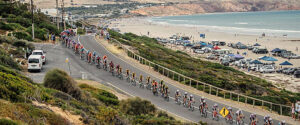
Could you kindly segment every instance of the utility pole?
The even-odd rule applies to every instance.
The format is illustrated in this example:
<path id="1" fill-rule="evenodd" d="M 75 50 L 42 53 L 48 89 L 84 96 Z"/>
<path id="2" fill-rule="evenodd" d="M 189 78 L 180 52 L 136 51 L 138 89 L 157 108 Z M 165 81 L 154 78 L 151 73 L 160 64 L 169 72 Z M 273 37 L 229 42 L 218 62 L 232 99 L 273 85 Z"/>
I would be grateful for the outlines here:
<path id="1" fill-rule="evenodd" d="M 62 6 L 61 4 L 62 8 L 62 23 L 63 21 L 64 30 L 66 30 L 66 26 L 64 18 L 64 0 L 62 0 Z"/>
<path id="2" fill-rule="evenodd" d="M 31 0 L 31 6 L 32 20 L 32 39 L 34 40 L 35 39 L 34 30 L 34 13 L 33 8 L 34 10 L 33 0 Z"/>
<path id="3" fill-rule="evenodd" d="M 56 16 L 57 28 L 59 31 L 59 13 L 58 4 L 58 0 L 56 0 L 56 4 L 57 14 Z"/>

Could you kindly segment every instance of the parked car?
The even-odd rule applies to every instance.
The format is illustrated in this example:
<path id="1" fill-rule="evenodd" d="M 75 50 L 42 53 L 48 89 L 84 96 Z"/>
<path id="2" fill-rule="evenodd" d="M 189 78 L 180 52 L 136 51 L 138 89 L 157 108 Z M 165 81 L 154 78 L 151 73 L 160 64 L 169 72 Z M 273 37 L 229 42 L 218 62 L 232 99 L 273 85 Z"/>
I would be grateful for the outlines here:
<path id="1" fill-rule="evenodd" d="M 292 55 L 291 54 L 290 59 L 300 59 L 300 55 Z"/>
<path id="2" fill-rule="evenodd" d="M 193 52 L 200 54 L 204 54 L 205 52 L 205 51 L 201 49 L 197 49 Z"/>
<path id="3" fill-rule="evenodd" d="M 213 55 L 209 55 L 205 58 L 212 60 L 216 59 L 216 56 L 212 54 Z"/>
<path id="4" fill-rule="evenodd" d="M 260 71 L 262 73 L 271 73 L 275 72 L 275 68 L 272 66 L 267 65 L 262 67 L 261 66 Z"/>
<path id="5" fill-rule="evenodd" d="M 222 41 L 218 44 L 221 46 L 225 46 L 226 44 L 226 42 Z"/>
<path id="6" fill-rule="evenodd" d="M 38 70 L 36 71 L 41 71 L 43 66 L 43 63 L 41 55 L 30 55 L 28 59 L 28 67 L 27 68 L 29 72 L 31 71 Z"/>
<path id="7" fill-rule="evenodd" d="M 247 46 L 248 50 L 253 50 L 255 48 L 252 46 L 248 46 L 248 48 Z"/>
<path id="8" fill-rule="evenodd" d="M 298 69 L 294 68 L 288 68 L 287 70 L 283 70 L 283 73 L 289 75 L 294 74 L 294 72 Z"/>
<path id="9" fill-rule="evenodd" d="M 294 77 L 296 78 L 300 78 L 300 70 L 298 70 L 294 72 Z"/>
<path id="10" fill-rule="evenodd" d="M 266 49 L 256 49 L 255 52 L 257 54 L 267 54 L 268 52 L 268 50 Z"/>
<path id="11" fill-rule="evenodd" d="M 44 51 L 42 50 L 34 50 L 31 55 L 40 55 L 42 59 L 42 63 L 45 64 L 46 64 L 46 55 Z"/>
<path id="12" fill-rule="evenodd" d="M 239 49 L 247 49 L 247 46 L 242 44 L 238 44 L 237 47 Z"/>
<path id="13" fill-rule="evenodd" d="M 283 73 L 283 70 L 287 70 L 289 68 L 284 68 L 276 70 L 277 73 Z"/>

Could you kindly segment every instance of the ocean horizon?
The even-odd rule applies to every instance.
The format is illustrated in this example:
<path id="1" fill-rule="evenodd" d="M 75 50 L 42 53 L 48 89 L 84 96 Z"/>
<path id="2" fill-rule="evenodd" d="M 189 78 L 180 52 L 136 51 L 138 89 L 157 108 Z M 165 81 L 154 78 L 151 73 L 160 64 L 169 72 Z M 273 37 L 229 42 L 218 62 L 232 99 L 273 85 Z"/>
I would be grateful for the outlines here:
<path id="1" fill-rule="evenodd" d="M 248 12 L 237 12 L 215 13 L 210 13 L 193 15 L 173 16 L 155 17 L 147 19 L 150 22 L 165 25 L 183 26 L 188 27 L 193 27 L 202 28 L 202 30 L 206 30 L 219 32 L 223 32 L 235 34 L 260 35 L 264 33 L 268 36 L 275 36 L 280 37 L 285 36 L 295 38 L 300 38 L 300 10 L 293 10 L 291 11 L 270 11 Z"/>

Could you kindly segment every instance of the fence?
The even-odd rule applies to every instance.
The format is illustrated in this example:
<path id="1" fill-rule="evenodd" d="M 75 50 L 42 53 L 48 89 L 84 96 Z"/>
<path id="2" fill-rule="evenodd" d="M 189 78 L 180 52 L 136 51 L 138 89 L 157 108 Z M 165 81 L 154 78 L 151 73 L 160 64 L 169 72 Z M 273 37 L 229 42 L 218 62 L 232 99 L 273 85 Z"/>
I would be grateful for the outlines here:
<path id="1" fill-rule="evenodd" d="M 261 106 L 263 110 L 265 108 L 264 107 L 271 112 L 276 110 L 278 114 L 290 116 L 291 114 L 291 106 L 283 105 L 281 104 L 277 104 L 270 102 L 258 99 L 241 94 L 227 90 L 213 86 L 209 84 L 199 81 L 189 77 L 183 75 L 165 67 L 158 64 L 152 62 L 144 58 L 130 50 L 121 43 L 115 39 L 111 38 L 112 42 L 116 43 L 117 46 L 122 48 L 127 54 L 130 57 L 138 61 L 142 64 L 147 65 L 150 69 L 152 66 L 154 70 L 167 77 L 177 81 L 179 82 L 183 82 L 183 83 L 196 88 L 201 91 L 205 92 L 211 95 L 213 95 L 224 98 L 225 99 L 229 99 L 235 101 L 241 102 L 246 104 L 250 104 L 254 107 L 255 106 Z"/>

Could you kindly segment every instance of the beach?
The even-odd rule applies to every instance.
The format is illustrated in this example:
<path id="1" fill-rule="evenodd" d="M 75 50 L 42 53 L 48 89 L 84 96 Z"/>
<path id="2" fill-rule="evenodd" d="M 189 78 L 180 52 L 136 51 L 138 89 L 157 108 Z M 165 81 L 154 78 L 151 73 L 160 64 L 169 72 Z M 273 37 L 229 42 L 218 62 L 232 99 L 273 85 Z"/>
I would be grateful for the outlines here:
<path id="1" fill-rule="evenodd" d="M 298 48 L 300 48 L 300 38 L 292 38 L 280 36 L 272 36 L 272 34 L 268 34 L 264 37 L 257 35 L 251 35 L 235 33 L 218 32 L 214 29 L 200 28 L 202 27 L 183 26 L 164 24 L 149 22 L 149 18 L 126 18 L 122 19 L 119 19 L 110 23 L 110 28 L 118 28 L 122 33 L 129 32 L 139 35 L 148 35 L 149 31 L 149 36 L 154 38 L 158 37 L 163 38 L 168 38 L 173 35 L 187 36 L 191 37 L 191 41 L 195 42 L 202 41 L 208 42 L 216 40 L 220 41 L 224 41 L 227 43 L 235 43 L 240 42 L 246 45 L 253 45 L 258 42 L 261 46 L 261 48 L 266 48 L 270 51 L 276 48 L 285 49 L 294 53 L 300 55 Z M 265 78 L 273 83 L 277 86 L 296 92 L 300 92 L 300 79 L 294 78 L 291 76 L 276 73 L 268 74 L 255 73 L 249 72 L 249 74 Z M 271 54 L 255 54 L 245 49 L 234 49 L 227 46 L 219 46 L 223 49 L 230 49 L 234 54 L 247 52 L 246 58 L 256 59 L 262 56 L 271 56 Z M 277 67 L 280 68 L 279 64 L 285 61 L 290 61 L 293 65 L 292 67 L 300 67 L 300 59 L 290 59 L 290 60 L 279 57 L 275 57 L 279 61 L 275 62 Z M 184 50 L 183 47 L 172 47 L 172 49 L 178 49 L 189 53 L 189 50 Z M 202 34 L 207 34 L 205 39 L 199 37 L 200 32 Z M 206 55 L 199 54 L 198 56 L 206 57 Z M 248 73 L 247 71 L 244 72 Z"/>

